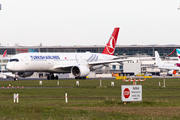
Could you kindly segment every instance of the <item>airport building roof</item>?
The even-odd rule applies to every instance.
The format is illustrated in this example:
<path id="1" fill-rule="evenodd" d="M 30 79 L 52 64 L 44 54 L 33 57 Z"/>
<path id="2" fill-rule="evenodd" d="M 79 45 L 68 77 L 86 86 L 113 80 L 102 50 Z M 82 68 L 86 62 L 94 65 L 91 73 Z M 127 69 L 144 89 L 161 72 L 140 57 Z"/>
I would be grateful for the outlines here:
<path id="1" fill-rule="evenodd" d="M 35 46 L 21 46 L 17 44 L 14 46 L 0 46 L 0 54 L 3 54 L 6 49 L 7 51 L 7 53 L 11 55 L 18 54 L 16 53 L 31 52 L 84 52 L 89 51 L 93 53 L 100 53 L 103 51 L 104 47 L 104 45 L 95 45 L 89 46 L 91 45 L 84 46 L 80 45 L 68 46 L 63 46 L 59 45 L 55 46 L 41 46 L 43 45 Z M 145 55 L 154 56 L 154 51 L 158 51 L 160 55 L 160 56 L 164 56 L 169 54 L 171 52 L 176 48 L 180 48 L 180 45 L 173 44 L 163 45 L 152 44 L 150 45 L 116 45 L 115 54 L 116 55 Z M 176 54 L 174 54 L 171 56 L 176 56 Z"/>

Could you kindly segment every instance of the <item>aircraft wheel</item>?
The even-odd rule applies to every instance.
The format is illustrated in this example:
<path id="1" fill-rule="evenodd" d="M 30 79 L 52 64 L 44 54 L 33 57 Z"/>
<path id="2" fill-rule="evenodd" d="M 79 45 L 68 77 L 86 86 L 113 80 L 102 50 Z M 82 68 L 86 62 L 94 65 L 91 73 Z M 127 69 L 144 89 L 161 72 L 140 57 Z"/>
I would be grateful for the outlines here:
<path id="1" fill-rule="evenodd" d="M 58 76 L 56 74 L 55 79 L 58 80 Z"/>
<path id="2" fill-rule="evenodd" d="M 14 81 L 17 81 L 18 79 L 19 78 L 14 78 Z"/>
<path id="3" fill-rule="evenodd" d="M 51 80 L 54 80 L 54 75 L 51 75 Z"/>
<path id="4" fill-rule="evenodd" d="M 50 76 L 48 74 L 47 79 L 48 80 L 50 80 Z"/>

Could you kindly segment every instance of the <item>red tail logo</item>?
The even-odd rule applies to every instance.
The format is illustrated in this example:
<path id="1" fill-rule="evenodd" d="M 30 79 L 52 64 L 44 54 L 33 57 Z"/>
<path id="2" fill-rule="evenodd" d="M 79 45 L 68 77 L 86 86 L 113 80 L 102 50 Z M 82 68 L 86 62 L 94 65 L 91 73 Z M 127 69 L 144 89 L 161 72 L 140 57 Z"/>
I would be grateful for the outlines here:
<path id="1" fill-rule="evenodd" d="M 5 50 L 4 54 L 3 52 L 3 57 L 6 57 L 7 50 Z"/>
<path id="2" fill-rule="evenodd" d="M 114 55 L 115 47 L 117 40 L 119 29 L 120 28 L 115 28 L 110 38 L 108 43 L 106 45 L 102 53 L 103 54 Z"/>

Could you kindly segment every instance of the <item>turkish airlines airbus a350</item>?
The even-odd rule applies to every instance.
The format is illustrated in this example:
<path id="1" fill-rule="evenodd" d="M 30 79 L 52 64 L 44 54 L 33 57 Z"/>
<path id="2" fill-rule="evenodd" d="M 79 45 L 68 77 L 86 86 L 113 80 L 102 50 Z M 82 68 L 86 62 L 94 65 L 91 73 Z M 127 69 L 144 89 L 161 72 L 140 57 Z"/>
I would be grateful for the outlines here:
<path id="1" fill-rule="evenodd" d="M 116 62 L 119 63 L 125 61 L 136 60 L 141 58 L 127 59 L 120 59 L 116 56 L 112 56 L 114 55 L 115 47 L 117 40 L 119 30 L 118 26 L 117 28 L 115 28 L 111 36 L 102 53 L 92 53 L 88 52 L 84 53 L 22 53 L 14 55 L 11 59 L 6 57 L 6 53 L 7 51 L 4 52 L 3 56 L 5 59 L 9 59 L 9 61 L 7 64 L 7 69 L 15 74 L 16 77 L 13 79 L 17 80 L 18 78 L 17 76 L 25 77 L 29 77 L 30 76 L 35 72 L 48 72 L 51 74 L 46 78 L 49 79 L 58 79 L 58 76 L 54 76 L 54 73 L 72 73 L 75 77 L 76 78 L 86 78 L 87 75 L 92 71 L 107 65 L 107 64 Z"/>

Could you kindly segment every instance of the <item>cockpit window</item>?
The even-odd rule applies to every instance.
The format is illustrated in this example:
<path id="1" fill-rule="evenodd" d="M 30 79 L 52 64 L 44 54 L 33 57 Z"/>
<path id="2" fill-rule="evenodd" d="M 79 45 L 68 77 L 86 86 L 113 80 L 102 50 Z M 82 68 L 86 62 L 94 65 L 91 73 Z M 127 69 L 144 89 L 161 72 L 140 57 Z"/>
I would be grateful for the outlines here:
<path id="1" fill-rule="evenodd" d="M 10 59 L 9 62 L 19 62 L 19 60 L 17 59 Z"/>

